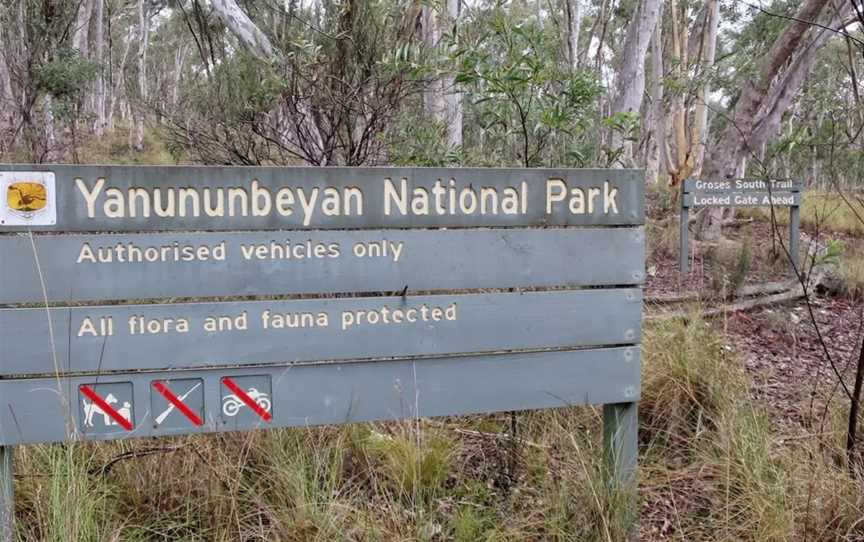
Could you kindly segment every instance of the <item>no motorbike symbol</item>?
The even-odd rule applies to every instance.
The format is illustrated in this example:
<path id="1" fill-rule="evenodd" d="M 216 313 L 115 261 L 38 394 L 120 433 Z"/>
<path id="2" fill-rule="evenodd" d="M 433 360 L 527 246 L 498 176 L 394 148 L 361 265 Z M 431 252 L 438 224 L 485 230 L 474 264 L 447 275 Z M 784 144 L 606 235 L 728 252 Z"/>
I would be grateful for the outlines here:
<path id="1" fill-rule="evenodd" d="M 271 385 L 269 376 L 263 375 L 259 376 L 235 377 L 223 377 L 221 380 L 223 392 L 221 413 L 224 421 L 228 422 L 256 420 L 258 419 L 268 422 L 272 419 Z"/>

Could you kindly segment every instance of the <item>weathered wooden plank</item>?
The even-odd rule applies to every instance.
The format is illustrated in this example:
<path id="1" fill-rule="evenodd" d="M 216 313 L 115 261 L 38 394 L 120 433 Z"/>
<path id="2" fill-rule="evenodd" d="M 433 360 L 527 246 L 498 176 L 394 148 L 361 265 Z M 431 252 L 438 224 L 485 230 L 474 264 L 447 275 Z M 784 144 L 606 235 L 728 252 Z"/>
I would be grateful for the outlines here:
<path id="1" fill-rule="evenodd" d="M 789 179 L 781 180 L 741 179 L 735 179 L 714 181 L 699 179 L 686 179 L 684 185 L 684 193 L 691 193 L 695 192 L 714 193 L 745 192 L 800 192 L 802 188 L 802 181 Z"/>
<path id="2" fill-rule="evenodd" d="M 7 445 L 82 439 L 103 440 L 123 438 L 312 425 L 558 407 L 591 404 L 638 401 L 640 386 L 639 347 L 615 348 L 424 359 L 255 368 L 237 368 L 114 375 L 12 380 L 0 380 L 0 444 Z M 236 407 L 222 378 L 228 377 L 246 392 L 257 385 L 259 401 L 266 394 L 269 422 L 254 414 L 245 406 Z M 104 400 L 111 392 L 110 405 L 129 419 L 129 431 L 97 410 L 88 420 L 84 402 L 91 403 L 79 390 L 85 384 Z M 203 423 L 199 426 L 173 409 L 169 414 L 154 382 L 159 382 L 178 394 L 190 392 L 184 400 Z"/>
<path id="3" fill-rule="evenodd" d="M 0 303 L 28 303 L 44 301 L 43 280 L 49 301 L 61 302 L 190 297 L 391 291 L 423 291 L 459 289 L 641 284 L 644 276 L 644 230 L 639 228 L 623 228 L 341 231 L 102 235 L 40 235 L 31 240 L 27 235 L 0 236 Z"/>
<path id="4" fill-rule="evenodd" d="M 42 374 L 165 369 L 406 356 L 428 356 L 509 350 L 630 344 L 640 340 L 641 290 L 634 288 L 513 293 L 392 297 L 341 298 L 277 301 L 100 306 L 50 309 L 53 342 L 45 309 L 0 309 L 0 375 Z M 215 330 L 206 323 L 220 320 L 222 330 Z M 286 328 L 289 323 L 306 327 Z"/>
<path id="5" fill-rule="evenodd" d="M 56 188 L 48 199 L 56 198 L 56 224 L 38 226 L 41 211 L 33 216 L 31 226 L 0 223 L 0 231 L 23 231 L 29 227 L 39 231 L 147 231 L 337 229 L 571 225 L 640 225 L 644 223 L 642 171 L 632 170 L 420 168 L 198 167 L 26 165 L 0 166 L 8 182 L 34 177 L 14 172 L 53 172 Z"/>
<path id="6" fill-rule="evenodd" d="M 797 192 L 759 192 L 737 192 L 696 192 L 684 194 L 682 204 L 683 208 L 712 206 L 757 207 L 767 207 L 774 206 L 779 207 L 800 206 L 801 193 Z"/>

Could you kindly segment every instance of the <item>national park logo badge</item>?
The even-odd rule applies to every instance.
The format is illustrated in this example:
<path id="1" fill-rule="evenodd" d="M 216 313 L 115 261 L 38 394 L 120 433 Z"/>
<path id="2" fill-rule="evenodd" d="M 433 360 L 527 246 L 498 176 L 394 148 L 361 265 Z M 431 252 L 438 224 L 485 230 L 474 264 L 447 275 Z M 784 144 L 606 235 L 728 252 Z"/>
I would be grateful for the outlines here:
<path id="1" fill-rule="evenodd" d="M 0 226 L 43 226 L 56 224 L 56 208 L 55 175 L 50 172 L 2 172 L 0 176 L 0 198 L 2 198 L 2 207 L 0 207 Z"/>

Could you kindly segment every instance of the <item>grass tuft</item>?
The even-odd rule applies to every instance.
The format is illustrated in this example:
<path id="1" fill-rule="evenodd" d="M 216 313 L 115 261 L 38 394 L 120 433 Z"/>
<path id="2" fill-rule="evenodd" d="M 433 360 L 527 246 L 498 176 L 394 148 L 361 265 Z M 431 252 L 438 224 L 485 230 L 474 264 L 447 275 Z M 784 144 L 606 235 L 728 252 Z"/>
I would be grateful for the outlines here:
<path id="1" fill-rule="evenodd" d="M 701 318 L 697 309 L 693 309 L 688 320 L 675 319 L 650 325 L 644 334 L 643 351 L 643 383 L 640 407 L 641 438 L 653 447 L 659 446 L 663 452 L 683 453 L 692 448 L 693 441 L 715 427 L 718 419 L 731 404 L 746 391 L 746 385 L 741 368 L 730 361 L 730 352 L 723 339 L 710 324 Z"/>

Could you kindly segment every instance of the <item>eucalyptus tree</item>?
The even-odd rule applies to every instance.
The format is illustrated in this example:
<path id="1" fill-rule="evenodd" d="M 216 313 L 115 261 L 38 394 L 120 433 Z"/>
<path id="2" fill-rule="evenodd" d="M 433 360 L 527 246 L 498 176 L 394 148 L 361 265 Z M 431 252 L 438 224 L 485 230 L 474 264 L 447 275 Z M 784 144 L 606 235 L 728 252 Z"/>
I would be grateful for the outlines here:
<path id="1" fill-rule="evenodd" d="M 96 67 L 73 46 L 72 33 L 78 14 L 78 2 L 46 2 L 34 0 L 17 0 L 0 4 L 0 40 L 0 55 L 4 74 L 0 74 L 0 89 L 11 121 L 2 135 L 5 141 L 0 148 L 8 148 L 16 143 L 29 161 L 41 162 L 61 160 L 63 148 L 62 128 L 77 120 L 82 96 L 96 74 Z"/>
<path id="2" fill-rule="evenodd" d="M 205 31 L 207 40 L 223 45 L 217 48 L 207 47 L 215 61 L 210 63 L 209 76 L 191 81 L 181 100 L 180 113 L 169 116 L 168 138 L 174 147 L 208 163 L 354 165 L 384 162 L 384 133 L 403 101 L 422 92 L 422 78 L 417 72 L 422 68 L 417 61 L 420 47 L 402 4 L 385 0 L 325 2 L 311 9 L 298 4 L 286 12 L 282 4 L 254 4 L 255 11 L 232 0 L 218 0 L 210 4 L 222 27 L 208 27 Z"/>
<path id="3" fill-rule="evenodd" d="M 812 67 L 821 48 L 845 26 L 852 11 L 853 4 L 847 0 L 806 0 L 793 15 L 762 58 L 758 61 L 752 74 L 745 78 L 725 127 L 707 154 L 702 177 L 709 179 L 726 179 L 738 176 L 741 162 L 748 157 L 759 160 L 760 150 L 777 132 L 783 116 L 795 99 Z M 700 238 L 708 240 L 721 237 L 722 210 L 711 209 L 702 213 L 697 234 Z"/>
<path id="4" fill-rule="evenodd" d="M 613 119 L 610 148 L 625 165 L 632 165 L 633 156 L 632 145 L 624 139 L 627 131 L 628 117 L 639 117 L 645 91 L 645 62 L 649 44 L 661 12 L 662 0 L 639 0 L 635 10 L 631 15 L 616 74 L 616 83 L 611 109 Z"/>

